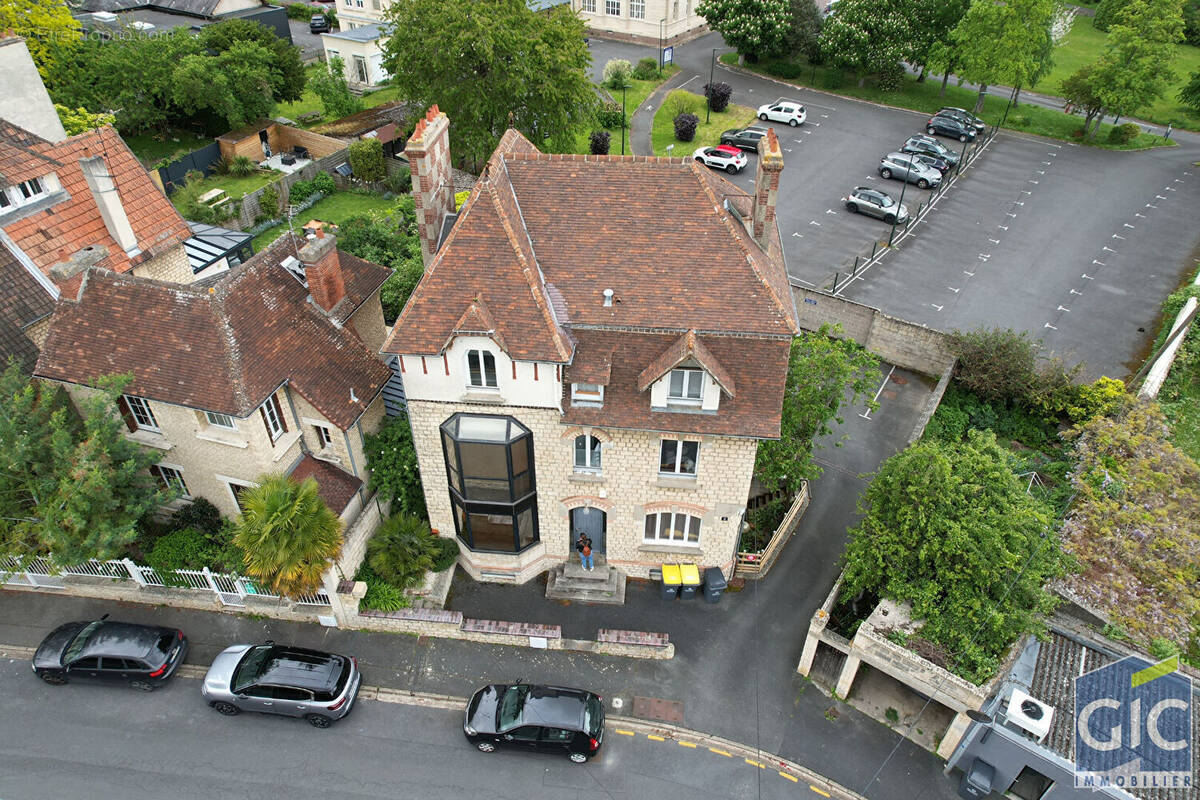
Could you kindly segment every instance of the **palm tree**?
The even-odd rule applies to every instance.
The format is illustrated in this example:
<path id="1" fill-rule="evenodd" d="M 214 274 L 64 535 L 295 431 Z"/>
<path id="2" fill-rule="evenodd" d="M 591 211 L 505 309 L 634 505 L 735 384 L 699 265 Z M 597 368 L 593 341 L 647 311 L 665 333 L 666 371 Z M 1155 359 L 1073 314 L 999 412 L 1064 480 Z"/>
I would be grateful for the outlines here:
<path id="1" fill-rule="evenodd" d="M 340 554 L 343 543 L 340 520 L 319 498 L 317 482 L 310 478 L 298 484 L 283 475 L 261 476 L 258 486 L 243 493 L 241 497 L 243 512 L 233 540 L 243 552 L 246 573 L 262 583 L 277 595 L 291 597 L 314 593 L 322 584 L 322 576 L 329 562 Z"/>

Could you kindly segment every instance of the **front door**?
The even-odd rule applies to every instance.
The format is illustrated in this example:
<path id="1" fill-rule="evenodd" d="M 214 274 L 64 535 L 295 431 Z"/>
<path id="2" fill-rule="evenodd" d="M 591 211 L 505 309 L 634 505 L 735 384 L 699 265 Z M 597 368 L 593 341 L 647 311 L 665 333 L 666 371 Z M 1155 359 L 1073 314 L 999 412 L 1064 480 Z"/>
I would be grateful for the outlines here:
<path id="1" fill-rule="evenodd" d="M 582 507 L 571 510 L 571 543 L 573 549 L 581 533 L 585 534 L 592 540 L 592 549 L 594 554 L 601 554 L 605 552 L 605 544 L 604 539 L 606 524 L 606 512 L 600 509 L 591 507 Z"/>

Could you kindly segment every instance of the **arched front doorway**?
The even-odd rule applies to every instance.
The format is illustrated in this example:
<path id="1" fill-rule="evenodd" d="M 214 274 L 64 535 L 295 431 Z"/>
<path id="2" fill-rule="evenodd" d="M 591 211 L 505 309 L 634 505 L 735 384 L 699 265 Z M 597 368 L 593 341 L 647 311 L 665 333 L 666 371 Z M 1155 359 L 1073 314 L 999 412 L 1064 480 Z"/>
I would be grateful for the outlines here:
<path id="1" fill-rule="evenodd" d="M 604 554 L 605 547 L 606 512 L 598 508 L 585 506 L 572 509 L 570 513 L 571 545 L 573 551 L 581 533 L 585 533 L 591 539 L 593 554 Z"/>

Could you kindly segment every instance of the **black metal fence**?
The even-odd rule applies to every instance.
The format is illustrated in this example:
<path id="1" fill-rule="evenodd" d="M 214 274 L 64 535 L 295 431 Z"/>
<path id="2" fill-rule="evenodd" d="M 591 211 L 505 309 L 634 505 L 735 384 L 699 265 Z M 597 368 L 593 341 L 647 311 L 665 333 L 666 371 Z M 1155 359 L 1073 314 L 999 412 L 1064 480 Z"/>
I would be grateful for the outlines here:
<path id="1" fill-rule="evenodd" d="M 215 171 L 215 167 L 220 158 L 220 150 L 218 142 L 214 140 L 210 144 L 186 154 L 178 159 L 158 169 L 165 192 L 170 195 L 176 190 L 184 186 L 186 175 L 189 171 L 196 170 L 202 172 L 205 177 L 209 176 Z"/>

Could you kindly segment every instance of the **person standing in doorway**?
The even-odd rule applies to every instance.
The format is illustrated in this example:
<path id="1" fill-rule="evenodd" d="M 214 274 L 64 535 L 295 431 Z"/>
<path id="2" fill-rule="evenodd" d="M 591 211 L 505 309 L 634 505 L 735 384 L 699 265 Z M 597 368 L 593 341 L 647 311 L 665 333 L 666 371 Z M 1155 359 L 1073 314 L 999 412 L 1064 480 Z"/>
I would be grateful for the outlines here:
<path id="1" fill-rule="evenodd" d="M 581 563 L 584 569 L 590 571 L 594 570 L 594 564 L 590 537 L 583 533 L 581 533 L 576 545 L 581 557 Z"/>

